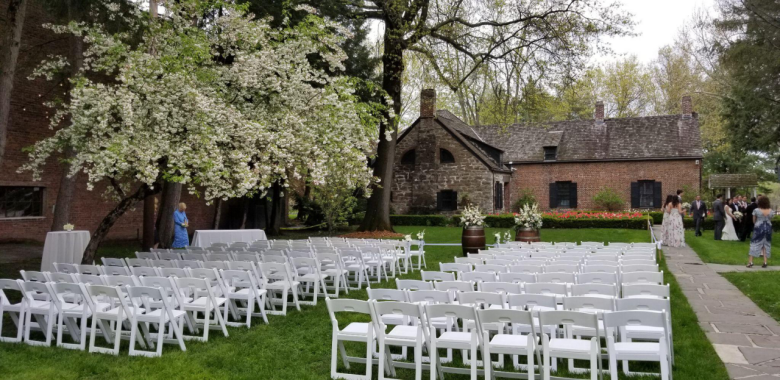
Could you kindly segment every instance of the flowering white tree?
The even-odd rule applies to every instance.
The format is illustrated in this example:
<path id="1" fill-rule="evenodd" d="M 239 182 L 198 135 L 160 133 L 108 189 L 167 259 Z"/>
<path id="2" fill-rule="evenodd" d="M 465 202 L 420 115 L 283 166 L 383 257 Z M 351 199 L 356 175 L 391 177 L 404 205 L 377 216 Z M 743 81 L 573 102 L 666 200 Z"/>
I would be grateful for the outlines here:
<path id="1" fill-rule="evenodd" d="M 363 188 L 373 180 L 366 158 L 376 137 L 381 113 L 380 105 L 361 103 L 354 94 L 353 79 L 336 75 L 345 56 L 337 44 L 348 35 L 337 24 L 312 15 L 294 27 L 270 28 L 267 20 L 255 19 L 241 7 L 223 1 L 183 0 L 161 2 L 167 11 L 164 17 L 155 21 L 140 16 L 128 22 L 135 27 L 121 33 L 110 33 L 100 26 L 74 22 L 66 26 L 51 26 L 55 32 L 83 35 L 88 46 L 81 75 L 73 82 L 69 103 L 59 108 L 50 121 L 54 129 L 69 115 L 69 123 L 32 147 L 29 163 L 20 168 L 38 178 L 47 158 L 67 145 L 76 152 L 71 164 L 71 176 L 81 171 L 88 175 L 88 190 L 102 180 L 110 184 L 108 194 L 120 200 L 95 231 L 83 259 L 89 262 L 115 220 L 145 197 L 159 191 L 164 182 L 187 184 L 189 191 L 210 200 L 263 193 L 275 183 L 288 183 L 288 177 L 300 178 L 304 172 L 314 184 L 321 185 L 335 172 L 346 183 Z M 55 56 L 37 70 L 40 75 L 50 75 L 67 61 Z"/>

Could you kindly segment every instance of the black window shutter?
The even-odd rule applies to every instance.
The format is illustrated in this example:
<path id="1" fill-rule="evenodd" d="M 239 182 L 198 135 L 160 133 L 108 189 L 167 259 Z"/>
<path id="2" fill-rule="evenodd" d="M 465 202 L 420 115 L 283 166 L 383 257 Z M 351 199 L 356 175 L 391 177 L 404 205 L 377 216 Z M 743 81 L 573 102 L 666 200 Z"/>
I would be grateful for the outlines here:
<path id="1" fill-rule="evenodd" d="M 437 210 L 442 210 L 443 206 L 443 194 L 442 192 L 438 192 L 437 195 Z"/>
<path id="2" fill-rule="evenodd" d="M 631 198 L 631 208 L 635 209 L 640 208 L 640 195 L 639 182 L 633 182 L 630 184 Z"/>
<path id="3" fill-rule="evenodd" d="M 570 186 L 570 208 L 577 208 L 577 183 L 571 183 Z"/>
<path id="4" fill-rule="evenodd" d="M 654 208 L 660 208 L 663 206 L 662 203 L 662 183 L 660 182 L 654 182 L 653 196 L 654 202 Z"/>
<path id="5" fill-rule="evenodd" d="M 558 197 L 557 184 L 553 182 L 549 184 L 549 206 L 550 208 L 554 208 L 558 207 Z"/>

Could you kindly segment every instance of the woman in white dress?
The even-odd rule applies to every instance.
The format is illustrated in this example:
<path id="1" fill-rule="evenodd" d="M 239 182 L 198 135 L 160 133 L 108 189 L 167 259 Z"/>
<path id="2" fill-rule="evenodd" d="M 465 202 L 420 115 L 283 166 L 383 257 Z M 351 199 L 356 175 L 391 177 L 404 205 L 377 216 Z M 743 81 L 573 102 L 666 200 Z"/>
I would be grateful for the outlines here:
<path id="1" fill-rule="evenodd" d="M 722 234 L 722 240 L 731 241 L 735 241 L 739 240 L 734 224 L 735 217 L 733 213 L 734 209 L 733 204 L 730 198 L 724 208 L 726 214 L 725 225 Z"/>

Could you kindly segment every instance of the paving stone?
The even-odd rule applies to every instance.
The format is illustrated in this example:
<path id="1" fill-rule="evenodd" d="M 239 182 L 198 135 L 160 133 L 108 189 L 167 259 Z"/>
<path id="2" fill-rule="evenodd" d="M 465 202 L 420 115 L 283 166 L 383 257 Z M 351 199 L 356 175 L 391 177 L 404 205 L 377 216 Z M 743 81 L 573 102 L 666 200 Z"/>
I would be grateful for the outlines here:
<path id="1" fill-rule="evenodd" d="M 735 379 L 748 376 L 752 376 L 760 374 L 762 372 L 750 368 L 746 365 L 732 364 L 725 364 L 728 371 L 729 375 L 731 379 Z"/>
<path id="2" fill-rule="evenodd" d="M 751 310 L 751 308 L 747 307 L 744 309 L 716 307 L 711 306 L 706 308 L 708 313 L 717 314 L 733 314 L 743 316 L 759 316 L 764 317 L 764 314 L 757 310 Z M 698 311 L 695 306 L 694 309 L 698 314 Z"/>
<path id="3" fill-rule="evenodd" d="M 752 336 L 751 339 L 755 344 L 760 347 L 771 348 L 780 348 L 780 336 Z"/>
<path id="4" fill-rule="evenodd" d="M 780 335 L 780 325 L 779 325 L 776 323 L 772 324 L 767 324 L 767 326 L 765 326 L 775 334 L 778 335 Z"/>
<path id="5" fill-rule="evenodd" d="M 750 341 L 745 334 L 723 333 L 707 333 L 706 335 L 713 344 L 723 344 L 740 346 L 744 346 L 753 347 Z"/>
<path id="6" fill-rule="evenodd" d="M 711 324 L 702 322 L 699 322 L 700 328 L 705 332 L 714 332 L 714 329 L 713 329 Z"/>
<path id="7" fill-rule="evenodd" d="M 780 358 L 780 350 L 770 349 L 765 348 L 743 347 L 739 347 L 739 349 L 742 353 L 747 361 L 752 364 L 756 364 L 761 363 Z"/>
<path id="8" fill-rule="evenodd" d="M 745 334 L 768 335 L 772 335 L 772 333 L 765 327 L 761 325 L 737 324 L 729 323 L 714 323 L 715 327 L 722 333 L 740 333 Z"/>
<path id="9" fill-rule="evenodd" d="M 772 318 L 761 316 L 746 316 L 733 313 L 723 314 L 718 314 L 708 313 L 706 314 L 698 314 L 699 321 L 704 322 L 723 322 L 735 324 L 758 325 L 774 324 L 775 322 Z"/>
<path id="10" fill-rule="evenodd" d="M 745 357 L 743 353 L 739 350 L 739 346 L 730 345 L 726 344 L 712 344 L 717 354 L 723 363 L 730 364 L 739 364 L 746 365 L 750 364 Z"/>
<path id="11" fill-rule="evenodd" d="M 716 300 L 709 300 L 693 299 L 689 299 L 689 304 L 693 307 L 711 307 L 722 308 L 723 306 L 722 301 Z"/>

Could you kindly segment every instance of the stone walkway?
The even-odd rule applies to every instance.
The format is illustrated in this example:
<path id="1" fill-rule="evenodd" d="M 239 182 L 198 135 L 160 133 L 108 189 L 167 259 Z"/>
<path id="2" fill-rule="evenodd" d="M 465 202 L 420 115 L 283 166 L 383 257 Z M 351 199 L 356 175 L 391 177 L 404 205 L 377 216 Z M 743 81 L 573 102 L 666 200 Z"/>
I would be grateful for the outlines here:
<path id="1" fill-rule="evenodd" d="M 780 266 L 769 266 L 766 268 L 761 268 L 761 259 L 759 258 L 755 260 L 755 264 L 753 268 L 748 268 L 744 265 L 735 265 L 713 264 L 710 263 L 706 264 L 708 266 L 718 273 L 731 272 L 745 272 L 768 271 L 780 271 Z"/>
<path id="2" fill-rule="evenodd" d="M 731 378 L 736 379 L 780 379 L 780 324 L 764 312 L 726 279 L 719 275 L 711 265 L 704 264 L 695 252 L 688 247 L 678 248 L 663 247 L 668 268 L 676 278 L 688 300 L 697 315 L 700 325 L 715 348 L 717 353 L 726 365 Z M 658 237 L 660 231 L 655 231 Z"/>

